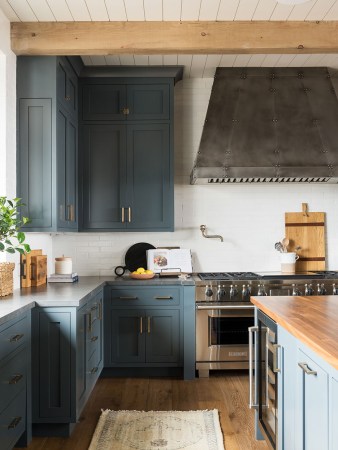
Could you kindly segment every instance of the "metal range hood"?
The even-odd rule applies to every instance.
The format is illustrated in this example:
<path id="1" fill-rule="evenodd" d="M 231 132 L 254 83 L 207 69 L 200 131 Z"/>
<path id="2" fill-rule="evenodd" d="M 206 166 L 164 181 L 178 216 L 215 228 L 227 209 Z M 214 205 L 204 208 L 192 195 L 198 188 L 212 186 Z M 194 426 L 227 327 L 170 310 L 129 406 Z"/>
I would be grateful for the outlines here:
<path id="1" fill-rule="evenodd" d="M 338 102 L 336 94 L 338 90 L 338 71 L 322 67 L 313 68 L 217 68 L 199 149 L 191 175 L 191 184 L 221 184 L 255 182 L 275 183 L 284 182 L 338 183 Z"/>

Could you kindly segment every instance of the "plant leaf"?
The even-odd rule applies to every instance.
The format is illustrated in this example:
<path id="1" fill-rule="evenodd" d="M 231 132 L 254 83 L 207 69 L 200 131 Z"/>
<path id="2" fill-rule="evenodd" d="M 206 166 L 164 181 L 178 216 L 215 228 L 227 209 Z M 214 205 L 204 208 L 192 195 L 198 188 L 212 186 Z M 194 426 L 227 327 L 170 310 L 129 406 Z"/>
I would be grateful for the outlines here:
<path id="1" fill-rule="evenodd" d="M 24 255 L 25 253 L 24 249 L 23 249 L 19 247 L 15 247 L 15 250 L 21 254 Z"/>
<path id="2" fill-rule="evenodd" d="M 17 234 L 17 238 L 20 244 L 22 244 L 25 240 L 25 234 L 22 232 L 18 232 Z"/>
<path id="3" fill-rule="evenodd" d="M 4 244 L 0 242 L 0 251 L 4 251 L 5 247 L 5 245 Z"/>
<path id="4" fill-rule="evenodd" d="M 15 253 L 15 249 L 13 247 L 9 247 L 5 250 L 9 253 L 14 254 Z"/>
<path id="5" fill-rule="evenodd" d="M 30 245 L 25 243 L 24 242 L 23 246 L 26 252 L 29 253 L 31 250 Z"/>

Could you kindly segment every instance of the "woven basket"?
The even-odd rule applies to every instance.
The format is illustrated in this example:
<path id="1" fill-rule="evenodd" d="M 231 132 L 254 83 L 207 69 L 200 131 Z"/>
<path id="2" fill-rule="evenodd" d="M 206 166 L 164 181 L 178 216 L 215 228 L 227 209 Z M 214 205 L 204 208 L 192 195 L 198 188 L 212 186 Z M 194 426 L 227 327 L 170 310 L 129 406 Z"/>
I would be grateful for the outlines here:
<path id="1" fill-rule="evenodd" d="M 2 262 L 4 263 L 0 263 L 0 298 L 9 295 L 13 293 L 13 272 L 15 265 L 16 264 L 12 263 Z"/>

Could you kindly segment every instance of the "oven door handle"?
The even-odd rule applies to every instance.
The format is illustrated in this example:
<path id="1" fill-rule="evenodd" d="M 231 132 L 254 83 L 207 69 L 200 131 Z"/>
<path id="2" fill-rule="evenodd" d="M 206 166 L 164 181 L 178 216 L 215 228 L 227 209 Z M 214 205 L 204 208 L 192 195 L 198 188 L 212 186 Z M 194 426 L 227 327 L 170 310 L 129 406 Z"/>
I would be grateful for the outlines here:
<path id="1" fill-rule="evenodd" d="M 258 409 L 258 404 L 256 403 L 255 402 L 257 398 L 257 393 L 256 388 L 253 371 L 253 334 L 258 332 L 259 330 L 257 326 L 253 326 L 248 328 L 249 334 L 249 408 L 252 409 Z M 254 359 L 254 366 L 255 376 L 257 373 L 257 362 L 255 357 Z M 253 383 L 254 385 L 254 399 L 253 396 Z"/>
<path id="2" fill-rule="evenodd" d="M 196 309 L 199 310 L 217 310 L 236 309 L 253 309 L 256 307 L 252 304 L 247 304 L 249 305 L 217 305 L 219 306 L 213 305 L 196 305 Z"/>

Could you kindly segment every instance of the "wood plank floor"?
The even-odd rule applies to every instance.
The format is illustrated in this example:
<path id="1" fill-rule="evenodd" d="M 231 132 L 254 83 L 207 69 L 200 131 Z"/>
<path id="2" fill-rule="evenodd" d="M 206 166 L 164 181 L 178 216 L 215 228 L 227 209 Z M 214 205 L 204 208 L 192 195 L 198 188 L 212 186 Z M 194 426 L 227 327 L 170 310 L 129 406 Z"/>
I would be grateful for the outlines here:
<path id="1" fill-rule="evenodd" d="M 246 372 L 213 372 L 209 378 L 186 381 L 179 379 L 155 378 L 103 378 L 98 381 L 78 423 L 75 428 L 71 438 L 34 438 L 28 450 L 87 450 L 93 433 L 100 414 L 101 409 L 126 410 L 177 410 L 218 409 L 224 438 L 225 450 L 268 450 L 267 443 L 254 440 L 254 425 L 253 412 L 248 407 L 248 377 Z"/>

